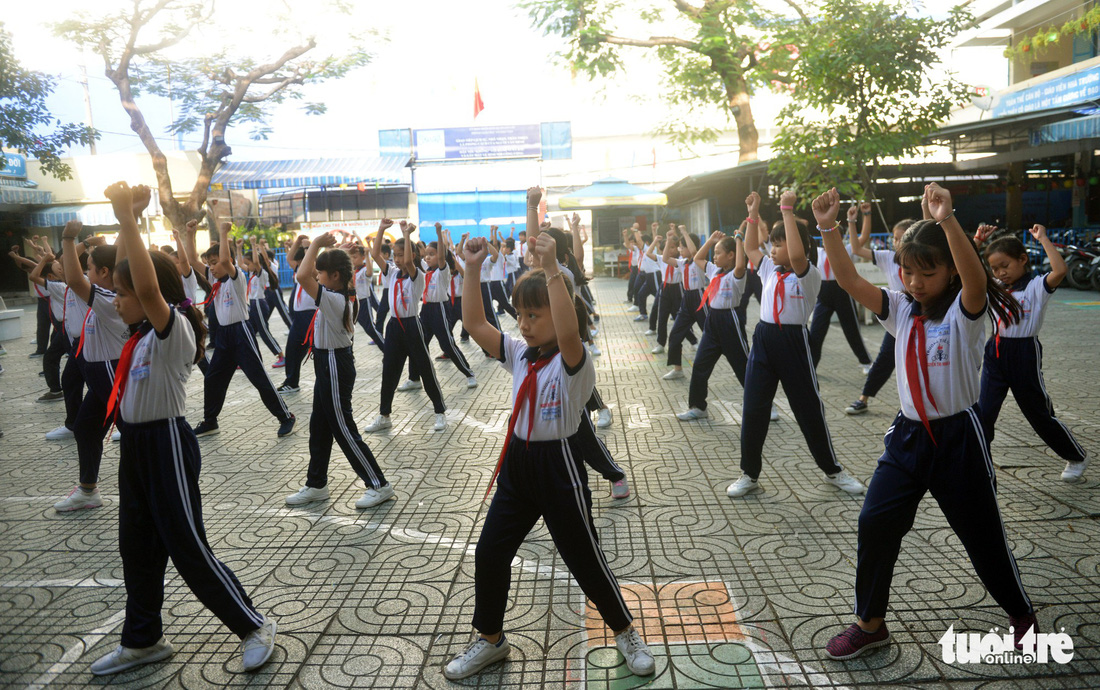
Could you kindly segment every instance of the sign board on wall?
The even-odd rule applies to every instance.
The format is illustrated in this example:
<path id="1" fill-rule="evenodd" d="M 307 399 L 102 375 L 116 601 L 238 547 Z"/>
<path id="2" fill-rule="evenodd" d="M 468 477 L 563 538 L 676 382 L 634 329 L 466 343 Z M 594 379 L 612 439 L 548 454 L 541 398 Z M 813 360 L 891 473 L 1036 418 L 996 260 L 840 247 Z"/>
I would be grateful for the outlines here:
<path id="1" fill-rule="evenodd" d="M 3 153 L 3 165 L 0 169 L 0 176 L 5 177 L 26 178 L 27 160 L 24 155 L 12 153 Z"/>
<path id="2" fill-rule="evenodd" d="M 458 160 L 539 157 L 541 153 L 541 125 L 512 125 L 414 130 L 414 148 L 417 160 Z"/>
<path id="3" fill-rule="evenodd" d="M 1058 78 L 1021 90 L 996 96 L 991 112 L 992 117 L 1001 117 L 1088 102 L 1100 98 L 1100 65 L 1073 74 Z"/>

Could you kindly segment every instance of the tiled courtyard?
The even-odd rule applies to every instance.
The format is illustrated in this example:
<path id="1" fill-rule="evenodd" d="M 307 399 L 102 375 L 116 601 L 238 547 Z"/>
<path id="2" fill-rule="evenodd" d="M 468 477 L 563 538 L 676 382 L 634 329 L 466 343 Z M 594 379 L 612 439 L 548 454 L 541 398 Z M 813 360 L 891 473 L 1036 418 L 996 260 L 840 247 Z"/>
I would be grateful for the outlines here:
<path id="1" fill-rule="evenodd" d="M 108 678 L 94 678 L 87 666 L 118 643 L 125 598 L 117 539 L 117 444 L 108 444 L 102 471 L 103 508 L 61 515 L 51 508 L 77 481 L 76 444 L 47 442 L 42 435 L 62 422 L 63 405 L 34 402 L 44 390 L 32 352 L 33 311 L 23 316 L 23 339 L 8 341 L 0 391 L 0 685 L 7 687 L 440 687 L 707 688 L 819 686 L 1084 688 L 1100 686 L 1100 504 L 1097 465 L 1075 486 L 1058 480 L 1063 463 L 1045 448 L 1009 400 L 994 447 L 1001 506 L 1008 534 L 1044 631 L 1063 630 L 1074 640 L 1069 664 L 947 664 L 937 642 L 947 629 L 983 633 L 1008 621 L 978 581 L 959 542 L 931 498 L 924 500 L 896 567 L 889 621 L 894 643 L 850 662 L 830 661 L 821 650 L 829 637 L 851 622 L 857 521 L 861 500 L 823 483 L 783 397 L 766 443 L 762 492 L 731 501 L 724 489 L 737 476 L 741 389 L 725 363 L 715 368 L 709 420 L 682 424 L 673 415 L 686 407 L 687 380 L 663 381 L 664 357 L 649 354 L 654 342 L 624 309 L 625 282 L 602 278 L 593 285 L 602 311 L 597 385 L 616 416 L 611 428 L 600 433 L 631 479 L 632 497 L 613 501 L 607 482 L 590 472 L 602 545 L 657 659 L 657 674 L 647 680 L 628 675 L 603 626 L 560 561 L 540 524 L 515 560 L 506 629 L 514 649 L 509 660 L 459 684 L 443 679 L 440 667 L 470 639 L 473 604 L 473 550 L 488 503 L 481 501 L 507 427 L 509 376 L 470 344 L 464 348 L 482 385 L 467 391 L 464 377 L 449 363 L 435 362 L 449 409 L 447 430 L 432 433 L 432 409 L 423 390 L 396 394 L 393 430 L 365 437 L 397 491 L 397 500 L 364 512 L 353 507 L 363 488 L 337 449 L 330 470 L 331 500 L 291 510 L 282 499 L 305 482 L 313 371 L 307 362 L 302 392 L 286 398 L 301 422 L 294 436 L 277 440 L 276 426 L 243 376 L 234 377 L 218 435 L 200 439 L 205 523 L 213 551 L 234 570 L 260 610 L 278 619 L 278 646 L 270 663 L 254 675 L 241 672 L 237 639 L 197 601 L 170 566 L 164 629 L 178 650 L 173 659 Z M 1064 288 L 1056 294 L 1045 322 L 1046 382 L 1060 416 L 1093 456 L 1100 448 L 1100 296 Z M 863 481 L 869 479 L 898 402 L 893 380 L 863 417 L 843 414 L 862 386 L 863 376 L 835 323 L 818 374 L 836 450 L 844 467 Z M 361 427 L 377 413 L 381 354 L 360 331 L 355 346 L 359 370 L 355 408 Z M 197 371 L 188 384 L 190 422 L 201 416 L 203 382 Z M 875 324 L 862 329 L 868 349 L 876 353 L 883 331 Z M 275 336 L 285 339 L 286 328 L 273 316 Z"/>

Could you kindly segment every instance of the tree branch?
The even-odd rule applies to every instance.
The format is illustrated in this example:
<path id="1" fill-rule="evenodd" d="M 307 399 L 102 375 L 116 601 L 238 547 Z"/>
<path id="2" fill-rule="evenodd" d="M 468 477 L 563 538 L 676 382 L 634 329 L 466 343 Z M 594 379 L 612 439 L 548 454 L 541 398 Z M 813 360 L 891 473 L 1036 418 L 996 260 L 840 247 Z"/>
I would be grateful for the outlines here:
<path id="1" fill-rule="evenodd" d="M 802 21 L 806 26 L 810 26 L 811 23 L 809 18 L 801 7 L 793 0 L 784 0 L 784 2 L 794 10 L 798 14 Z"/>
<path id="2" fill-rule="evenodd" d="M 647 39 L 636 39 L 605 34 L 598 37 L 597 41 L 611 44 L 638 47 L 653 47 L 667 45 L 693 50 L 697 50 L 697 44 L 691 41 L 675 37 L 664 37 L 654 36 Z"/>
<path id="3" fill-rule="evenodd" d="M 673 3 L 680 12 L 696 19 L 701 15 L 701 9 L 691 5 L 685 0 L 673 0 Z"/>
<path id="4" fill-rule="evenodd" d="M 305 81 L 301 75 L 296 73 L 295 75 L 285 78 L 280 81 L 271 89 L 263 94 L 251 96 L 246 96 L 241 99 L 241 103 L 253 103 L 262 102 L 270 98 L 283 89 L 292 84 L 301 84 Z"/>

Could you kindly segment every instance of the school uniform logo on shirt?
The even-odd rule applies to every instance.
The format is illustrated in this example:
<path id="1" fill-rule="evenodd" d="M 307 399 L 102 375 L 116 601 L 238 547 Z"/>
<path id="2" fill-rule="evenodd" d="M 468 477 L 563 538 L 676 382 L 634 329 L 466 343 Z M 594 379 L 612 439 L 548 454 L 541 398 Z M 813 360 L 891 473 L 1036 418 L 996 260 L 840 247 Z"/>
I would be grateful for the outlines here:
<path id="1" fill-rule="evenodd" d="M 150 371 L 150 360 L 149 351 L 150 347 L 148 343 L 143 341 L 135 353 L 134 358 L 134 364 L 130 367 L 129 381 L 139 381 L 148 378 Z"/>
<path id="2" fill-rule="evenodd" d="M 543 422 L 562 418 L 562 401 L 558 389 L 558 385 L 557 381 L 552 381 L 547 386 L 542 393 L 539 405 L 540 413 L 540 418 Z"/>
<path id="3" fill-rule="evenodd" d="M 926 333 L 927 362 L 929 366 L 950 366 L 950 358 L 949 344 L 950 336 L 950 323 L 935 325 L 928 325 Z"/>

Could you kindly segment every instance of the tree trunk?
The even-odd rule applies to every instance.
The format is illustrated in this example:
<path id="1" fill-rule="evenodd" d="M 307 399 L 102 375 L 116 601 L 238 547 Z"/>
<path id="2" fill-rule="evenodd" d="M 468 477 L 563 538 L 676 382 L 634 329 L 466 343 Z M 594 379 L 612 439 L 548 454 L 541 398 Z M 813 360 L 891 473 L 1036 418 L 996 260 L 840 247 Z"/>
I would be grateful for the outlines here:
<path id="1" fill-rule="evenodd" d="M 754 161 L 758 159 L 758 143 L 759 135 L 753 117 L 747 85 L 743 79 L 738 79 L 730 90 L 729 106 L 733 112 L 738 131 L 739 145 L 739 163 Z"/>

